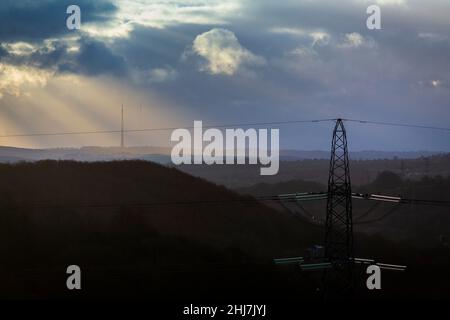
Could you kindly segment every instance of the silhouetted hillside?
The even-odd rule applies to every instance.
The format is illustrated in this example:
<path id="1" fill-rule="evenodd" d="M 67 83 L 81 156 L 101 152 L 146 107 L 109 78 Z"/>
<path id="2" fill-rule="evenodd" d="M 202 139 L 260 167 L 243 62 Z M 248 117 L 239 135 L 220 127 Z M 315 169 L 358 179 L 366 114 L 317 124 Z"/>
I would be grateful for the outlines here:
<path id="1" fill-rule="evenodd" d="M 309 246 L 323 242 L 323 229 L 309 224 L 288 212 L 280 211 L 211 183 L 188 175 L 178 170 L 143 161 L 84 163 L 61 161 L 44 161 L 0 166 L 0 271 L 3 275 L 0 298 L 91 298 L 124 297 L 160 299 L 183 299 L 208 298 L 221 299 L 252 298 L 294 300 L 320 298 L 317 288 L 320 275 L 300 271 L 298 266 L 281 267 L 272 265 L 272 257 L 302 256 Z M 408 264 L 409 271 L 401 275 L 383 274 L 383 292 L 369 293 L 365 288 L 366 270 L 358 270 L 356 279 L 358 298 L 447 297 L 449 280 L 447 272 L 450 262 L 450 249 L 443 243 L 429 249 L 418 249 L 410 243 L 389 241 L 380 233 L 370 233 L 369 237 L 361 233 L 355 233 L 355 249 L 358 256 L 376 258 L 387 263 Z M 73 264 L 79 265 L 82 270 L 82 291 L 68 291 L 66 287 L 66 267 Z M 385 174 L 373 183 L 381 188 L 385 184 L 398 189 L 398 178 Z M 288 183 L 279 185 L 283 192 L 300 185 Z M 304 188 L 321 188 L 316 183 L 302 182 Z M 268 192 L 268 186 L 258 186 L 261 192 Z M 441 286 L 434 285 L 438 280 Z"/>
<path id="2" fill-rule="evenodd" d="M 0 292 L 2 297 L 34 295 L 32 288 L 39 287 L 36 292 L 41 295 L 58 294 L 65 282 L 60 282 L 56 288 L 52 284 L 52 276 L 64 279 L 65 266 L 78 263 L 94 275 L 106 269 L 125 277 L 136 277 L 135 272 L 148 274 L 145 279 L 156 277 L 159 284 L 153 284 L 152 290 L 162 290 L 164 281 L 174 284 L 169 278 L 174 271 L 192 273 L 186 281 L 198 282 L 200 289 L 212 279 L 207 277 L 203 280 L 198 278 L 202 272 L 217 277 L 216 268 L 242 268 L 244 272 L 248 263 L 264 263 L 269 266 L 273 256 L 298 255 L 307 247 L 321 238 L 321 233 L 314 229 L 310 230 L 301 222 L 284 213 L 280 213 L 250 199 L 174 169 L 142 161 L 95 163 L 83 163 L 60 161 L 45 161 L 34 163 L 24 163 L 13 165 L 0 165 L 0 254 L 1 264 L 11 276 Z M 48 286 L 40 287 L 39 281 L 48 282 Z M 114 292 L 119 296 L 125 293 Z M 103 294 L 104 288 L 97 292 Z"/>

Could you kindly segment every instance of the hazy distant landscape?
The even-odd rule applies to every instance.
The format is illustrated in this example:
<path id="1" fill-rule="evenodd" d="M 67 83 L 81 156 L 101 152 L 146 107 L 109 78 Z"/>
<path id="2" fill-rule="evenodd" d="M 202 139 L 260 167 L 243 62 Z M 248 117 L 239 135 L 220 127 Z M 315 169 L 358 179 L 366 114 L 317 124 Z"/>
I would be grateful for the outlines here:
<path id="1" fill-rule="evenodd" d="M 306 151 L 280 150 L 280 170 L 276 176 L 260 176 L 259 166 L 249 165 L 229 165 L 225 166 L 197 165 L 181 165 L 176 167 L 181 170 L 192 175 L 204 178 L 210 181 L 233 189 L 251 186 L 258 183 L 273 183 L 298 179 L 326 184 L 328 177 L 330 151 Z M 402 152 L 372 151 L 358 151 L 350 153 L 353 184 L 360 185 L 367 184 L 373 181 L 379 173 L 388 170 L 410 179 L 419 179 L 425 176 L 446 176 L 450 174 L 450 154 L 443 152 L 420 151 Z M 23 161 L 30 162 L 41 160 L 63 160 L 86 161 L 144 160 L 158 163 L 163 165 L 172 166 L 170 155 L 171 149 L 160 147 L 108 147 L 61 148 L 57 149 L 32 149 L 5 147 L 0 147 L 0 163 L 15 163 Z"/>
<path id="2" fill-rule="evenodd" d="M 65 148 L 43 149 L 33 149 L 9 147 L 0 146 L 0 162 L 36 161 L 37 160 L 66 160 L 89 161 L 122 160 L 147 160 L 164 164 L 171 163 L 170 154 L 172 148 L 162 147 L 99 147 Z M 411 151 L 407 152 L 403 151 L 358 151 L 350 153 L 350 157 L 355 160 L 396 159 L 413 159 L 438 155 L 447 154 L 444 152 L 420 151 Z M 280 150 L 280 161 L 292 161 L 310 159 L 329 159 L 329 151 L 312 151 L 290 150 Z"/>
<path id="3" fill-rule="evenodd" d="M 304 159 L 306 160 L 284 161 L 280 161 L 280 169 L 277 175 L 273 176 L 260 176 L 257 166 L 245 165 L 223 166 L 193 165 L 181 165 L 179 169 L 192 175 L 201 177 L 218 184 L 221 184 L 233 189 L 238 189 L 244 187 L 249 187 L 255 184 L 262 183 L 272 183 L 285 182 L 298 179 L 315 182 L 326 185 L 328 180 L 329 166 L 329 159 Z M 402 159 L 398 158 L 390 159 L 360 160 L 350 160 L 352 185 L 363 185 L 368 184 L 375 180 L 380 173 L 384 171 L 391 171 L 405 178 L 416 180 L 420 179 L 425 176 L 439 176 L 447 177 L 450 173 L 450 153 L 427 157 L 421 157 L 413 159 Z"/>

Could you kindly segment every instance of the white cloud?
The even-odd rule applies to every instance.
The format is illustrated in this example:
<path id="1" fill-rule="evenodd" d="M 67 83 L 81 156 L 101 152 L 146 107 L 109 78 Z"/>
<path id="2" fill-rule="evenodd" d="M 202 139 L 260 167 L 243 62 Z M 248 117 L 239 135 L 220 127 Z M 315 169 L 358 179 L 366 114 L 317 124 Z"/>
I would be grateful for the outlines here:
<path id="1" fill-rule="evenodd" d="M 405 0 L 376 0 L 375 3 L 379 5 L 405 5 L 407 1 Z"/>
<path id="2" fill-rule="evenodd" d="M 173 80 L 177 77 L 177 73 L 174 69 L 170 68 L 156 68 L 149 71 L 149 81 L 152 82 L 160 83 Z"/>
<path id="3" fill-rule="evenodd" d="M 16 42 L 14 43 L 6 43 L 2 45 L 8 52 L 8 53 L 19 56 L 26 56 L 31 54 L 36 51 L 36 47 L 33 45 L 29 43 L 23 42 Z"/>
<path id="4" fill-rule="evenodd" d="M 142 0 L 138 1 L 134 0 L 120 0 L 120 12 L 128 19 L 137 23 L 147 26 L 159 28 L 178 23 L 203 24 L 226 24 L 226 17 L 230 16 L 240 8 L 240 2 L 236 0 L 225 1 L 219 0 L 214 0 L 206 1 L 202 0 L 174 1 L 154 1 Z"/>
<path id="5" fill-rule="evenodd" d="M 135 70 L 132 74 L 132 79 L 137 83 L 141 83 L 145 82 L 150 83 L 162 83 L 174 80 L 178 77 L 178 73 L 174 68 L 167 66 L 169 67 L 164 67 L 156 68 L 148 70 L 140 71 L 142 70 Z"/>
<path id="6" fill-rule="evenodd" d="M 438 87 L 442 85 L 442 82 L 439 80 L 432 80 L 431 83 L 433 87 Z"/>
<path id="7" fill-rule="evenodd" d="M 315 32 L 311 32 L 310 35 L 312 37 L 313 41 L 313 45 L 318 44 L 328 44 L 331 38 L 329 34 L 325 32 L 319 31 L 313 31 Z"/>
<path id="8" fill-rule="evenodd" d="M 308 31 L 304 29 L 300 28 L 281 27 L 274 27 L 276 28 L 271 28 L 269 31 L 273 33 L 286 34 L 290 34 L 300 36 L 306 36 L 308 35 Z"/>
<path id="9" fill-rule="evenodd" d="M 345 34 L 344 39 L 344 41 L 342 45 L 346 47 L 357 47 L 361 46 L 364 42 L 364 38 L 358 33 L 354 32 L 353 33 Z"/>
<path id="10" fill-rule="evenodd" d="M 311 38 L 313 46 L 317 44 L 324 44 L 324 45 L 328 44 L 331 38 L 331 37 L 327 32 L 320 30 L 311 30 L 299 28 L 293 28 L 278 27 L 270 29 L 270 32 L 274 33 L 283 34 L 288 34 L 295 35 L 301 37 L 307 37 Z"/>
<path id="11" fill-rule="evenodd" d="M 89 36 L 105 40 L 119 38 L 125 38 L 129 36 L 129 34 L 133 29 L 132 23 L 129 21 L 124 21 L 119 19 L 105 24 L 89 23 L 83 25 L 81 31 L 88 34 Z"/>
<path id="12" fill-rule="evenodd" d="M 302 57 L 317 57 L 318 55 L 316 51 L 310 47 L 300 46 L 289 52 L 290 56 L 291 55 Z"/>
<path id="13" fill-rule="evenodd" d="M 179 24 L 218 25 L 227 25 L 230 17 L 235 17 L 241 6 L 241 0 L 228 0 L 226 1 L 218 0 L 115 0 L 115 4 L 118 8 L 117 13 L 106 22 L 95 22 L 82 24 L 81 32 L 87 34 L 92 37 L 100 38 L 105 41 L 112 41 L 117 38 L 127 38 L 134 29 L 136 25 L 147 27 L 160 29 Z"/>
<path id="14" fill-rule="evenodd" d="M 362 2 L 368 5 L 373 4 L 379 5 L 382 6 L 402 6 L 407 5 L 407 0 L 359 0 L 359 2 Z"/>
<path id="15" fill-rule="evenodd" d="M 5 42 L 0 45 L 0 47 L 4 49 L 11 55 L 18 57 L 28 57 L 40 51 L 48 53 L 55 51 L 57 48 L 57 44 L 63 44 L 67 45 L 67 50 L 70 52 L 78 51 L 78 44 L 79 36 L 65 36 L 58 39 L 52 38 L 46 39 L 39 43 L 32 43 L 20 41 L 18 42 Z"/>
<path id="16" fill-rule="evenodd" d="M 343 48 L 353 48 L 364 47 L 368 47 L 370 48 L 375 46 L 375 44 L 374 40 L 369 38 L 365 38 L 360 34 L 356 32 L 352 32 L 354 33 L 348 33 L 344 35 L 343 40 L 339 45 L 338 43 L 338 47 Z"/>
<path id="17" fill-rule="evenodd" d="M 242 46 L 233 32 L 225 29 L 218 29 L 216 28 L 197 36 L 193 42 L 192 48 L 193 52 L 205 59 L 206 63 L 201 67 L 201 71 L 205 71 L 214 74 L 234 75 L 243 65 L 260 65 L 265 64 L 265 59 L 254 54 Z"/>

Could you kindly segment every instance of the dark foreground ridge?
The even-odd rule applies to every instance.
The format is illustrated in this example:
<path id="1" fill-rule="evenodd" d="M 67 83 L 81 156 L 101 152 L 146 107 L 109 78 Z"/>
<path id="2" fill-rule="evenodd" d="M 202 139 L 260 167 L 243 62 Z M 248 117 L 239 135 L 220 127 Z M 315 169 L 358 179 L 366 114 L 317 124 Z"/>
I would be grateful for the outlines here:
<path id="1" fill-rule="evenodd" d="M 307 248 L 323 241 L 323 232 L 286 212 L 278 211 L 264 204 L 244 200 L 249 198 L 178 170 L 143 161 L 132 161 L 85 163 L 69 161 L 42 161 L 34 163 L 2 164 L 0 170 L 0 270 L 3 275 L 0 298 L 134 298 L 163 300 L 261 298 L 268 300 L 286 299 L 296 301 L 300 299 L 319 299 L 316 275 L 301 272 L 297 267 L 275 267 L 271 261 L 275 257 L 303 255 Z M 406 263 L 411 269 L 401 276 L 385 274 L 382 292 L 369 292 L 364 288 L 366 275 L 361 271 L 358 298 L 448 298 L 450 255 L 449 247 L 441 246 L 419 250 L 408 244 L 390 242 L 379 236 L 356 235 L 357 252 L 365 256 L 378 256 L 387 262 Z M 66 267 L 74 263 L 82 268 L 82 291 L 69 291 L 66 287 Z M 224 202 L 186 204 L 188 201 L 205 200 L 220 200 Z M 138 203 L 165 203 L 157 206 L 137 206 Z M 98 204 L 98 206 L 82 206 L 86 204 Z"/>

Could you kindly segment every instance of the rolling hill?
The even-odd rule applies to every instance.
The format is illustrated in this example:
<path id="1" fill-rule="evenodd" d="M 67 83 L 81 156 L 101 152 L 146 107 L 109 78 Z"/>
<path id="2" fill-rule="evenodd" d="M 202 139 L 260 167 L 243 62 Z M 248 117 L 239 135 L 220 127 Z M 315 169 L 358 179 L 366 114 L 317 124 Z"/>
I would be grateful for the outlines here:
<path id="1" fill-rule="evenodd" d="M 298 266 L 283 268 L 273 265 L 272 257 L 302 256 L 308 247 L 323 241 L 323 229 L 309 224 L 289 213 L 255 201 L 251 198 L 172 168 L 145 161 L 78 162 L 70 161 L 40 161 L 31 163 L 0 164 L 0 272 L 2 279 L 0 298 L 63 299 L 130 298 L 161 300 L 208 298 L 224 301 L 249 297 L 274 300 L 279 299 L 296 301 L 319 298 L 317 288 L 319 276 L 300 272 Z M 420 249 L 402 241 L 389 241 L 380 234 L 365 235 L 356 232 L 355 240 L 357 256 L 378 258 L 385 263 L 407 264 L 410 271 L 400 276 L 385 274 L 382 293 L 370 294 L 365 288 L 365 273 L 358 274 L 358 298 L 445 297 L 450 280 L 447 272 L 450 261 L 449 247 L 444 245 Z M 75 264 L 82 269 L 82 290 L 78 292 L 68 291 L 65 285 L 67 277 L 66 267 Z M 285 191 L 296 185 L 288 183 L 280 186 Z M 391 188 L 396 188 L 395 179 L 388 179 Z M 304 187 L 321 186 L 307 182 Z M 266 185 L 260 189 L 266 192 L 271 188 Z"/>
<path id="2" fill-rule="evenodd" d="M 1 297 L 64 296 L 65 266 L 78 263 L 92 278 L 89 294 L 121 296 L 129 294 L 133 295 L 168 290 L 165 283 L 169 283 L 178 290 L 185 285 L 169 278 L 180 272 L 189 274 L 185 281 L 196 282 L 200 290 L 207 290 L 211 277 L 223 279 L 223 273 L 216 268 L 237 268 L 246 273 L 258 274 L 245 267 L 263 264 L 270 268 L 270 261 L 274 256 L 300 255 L 307 246 L 321 240 L 321 232 L 307 227 L 300 221 L 285 213 L 280 213 L 262 204 L 204 180 L 190 176 L 174 168 L 169 168 L 145 161 L 129 161 L 98 163 L 84 163 L 69 161 L 43 161 L 34 163 L 0 164 L 0 270 L 9 275 L 0 292 Z M 131 280 L 143 273 L 145 281 L 153 283 L 150 288 L 127 292 Z M 218 288 L 237 281 L 241 274 L 235 270 L 236 279 L 232 281 L 218 280 Z M 119 280 L 105 286 L 104 281 L 112 275 L 118 275 Z M 111 289 L 114 283 L 119 289 Z"/>

